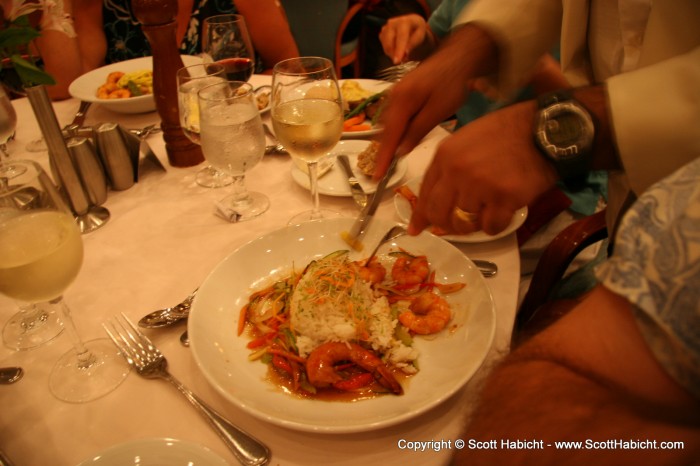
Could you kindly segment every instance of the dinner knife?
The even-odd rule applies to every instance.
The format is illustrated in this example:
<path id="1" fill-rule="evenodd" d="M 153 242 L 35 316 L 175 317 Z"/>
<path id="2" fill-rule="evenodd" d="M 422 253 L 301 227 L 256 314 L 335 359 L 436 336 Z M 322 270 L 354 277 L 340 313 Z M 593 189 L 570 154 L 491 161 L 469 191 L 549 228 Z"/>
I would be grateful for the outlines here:
<path id="1" fill-rule="evenodd" d="M 390 179 L 394 174 L 399 157 L 394 156 L 384 176 L 379 182 L 375 192 L 370 201 L 362 211 L 357 219 L 352 226 L 349 232 L 344 232 L 341 236 L 354 250 L 361 251 L 363 247 L 361 240 L 373 218 L 379 203 Z"/>
<path id="2" fill-rule="evenodd" d="M 354 174 L 348 158 L 344 153 L 336 156 L 343 170 L 345 172 L 352 196 L 356 204 L 362 209 L 367 205 L 367 196 L 358 180 L 357 179 Z"/>

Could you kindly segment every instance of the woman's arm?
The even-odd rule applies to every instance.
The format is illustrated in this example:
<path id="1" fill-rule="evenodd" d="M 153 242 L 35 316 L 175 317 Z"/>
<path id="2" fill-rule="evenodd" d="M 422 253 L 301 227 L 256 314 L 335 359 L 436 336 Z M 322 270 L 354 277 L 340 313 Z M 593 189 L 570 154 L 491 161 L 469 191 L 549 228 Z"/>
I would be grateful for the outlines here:
<path id="1" fill-rule="evenodd" d="M 249 29 L 254 46 L 263 62 L 266 72 L 271 72 L 272 67 L 278 62 L 285 59 L 299 56 L 299 51 L 291 31 L 282 7 L 277 0 L 235 0 L 234 2 L 240 13 L 244 16 Z"/>
<path id="2" fill-rule="evenodd" d="M 46 88 L 52 99 L 59 100 L 69 98 L 68 89 L 71 82 L 82 74 L 103 65 L 106 49 L 106 41 L 102 25 L 102 2 L 91 0 L 64 1 L 65 12 L 73 17 L 76 36 L 71 38 L 63 32 L 52 30 L 43 30 L 40 38 L 35 41 L 35 45 L 44 63 L 45 70 L 55 78 L 57 84 Z"/>

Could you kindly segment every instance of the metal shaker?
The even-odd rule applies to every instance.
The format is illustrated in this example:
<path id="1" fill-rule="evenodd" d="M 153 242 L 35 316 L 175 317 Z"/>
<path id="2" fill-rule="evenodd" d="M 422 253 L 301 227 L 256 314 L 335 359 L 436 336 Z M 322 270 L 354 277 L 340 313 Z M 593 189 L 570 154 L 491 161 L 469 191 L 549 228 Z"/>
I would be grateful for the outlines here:
<path id="1" fill-rule="evenodd" d="M 44 85 L 26 87 L 25 89 L 40 128 L 48 147 L 50 163 L 54 174 L 55 181 L 66 198 L 74 215 L 81 232 L 86 233 L 94 230 L 105 224 L 110 216 L 109 211 L 102 206 L 92 205 L 85 191 L 61 132 L 51 101 Z"/>
<path id="2" fill-rule="evenodd" d="M 67 141 L 67 145 L 75 166 L 84 188 L 92 205 L 101 205 L 107 200 L 108 188 L 107 181 L 103 167 L 96 150 L 90 139 L 83 137 L 73 137 Z"/>
<path id="3" fill-rule="evenodd" d="M 112 189 L 117 190 L 125 190 L 133 186 L 135 178 L 134 174 L 135 170 L 130 151 L 121 129 L 117 123 L 104 123 L 95 130 L 99 153 L 111 185 Z"/>

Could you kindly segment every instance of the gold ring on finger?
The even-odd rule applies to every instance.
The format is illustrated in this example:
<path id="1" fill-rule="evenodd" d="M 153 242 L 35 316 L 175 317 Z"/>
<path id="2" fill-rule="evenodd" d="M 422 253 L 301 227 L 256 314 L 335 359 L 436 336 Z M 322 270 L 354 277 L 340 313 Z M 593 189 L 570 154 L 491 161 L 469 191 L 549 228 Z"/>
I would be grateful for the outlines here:
<path id="1" fill-rule="evenodd" d="M 459 219 L 465 222 L 472 223 L 476 223 L 478 216 L 476 213 L 468 212 L 456 206 L 453 211 L 454 215 Z"/>

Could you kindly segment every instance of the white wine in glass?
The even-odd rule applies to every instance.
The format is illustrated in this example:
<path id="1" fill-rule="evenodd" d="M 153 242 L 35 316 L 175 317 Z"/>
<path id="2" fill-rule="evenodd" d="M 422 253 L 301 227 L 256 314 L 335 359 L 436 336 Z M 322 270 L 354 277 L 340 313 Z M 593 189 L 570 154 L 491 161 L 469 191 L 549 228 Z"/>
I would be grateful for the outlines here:
<path id="1" fill-rule="evenodd" d="M 203 63 L 184 67 L 179 69 L 176 74 L 178 94 L 178 103 L 180 123 L 184 133 L 191 141 L 197 144 L 201 144 L 200 139 L 200 124 L 199 115 L 198 92 L 203 88 L 212 84 L 225 81 L 224 68 L 221 64 L 209 63 Z M 229 180 L 228 184 L 233 181 Z"/>
<path id="2" fill-rule="evenodd" d="M 276 136 L 294 158 L 304 162 L 308 170 L 314 209 L 295 215 L 288 223 L 293 224 L 316 219 L 339 216 L 337 212 L 320 209 L 318 189 L 318 161 L 328 156 L 339 140 L 342 133 L 343 116 L 341 96 L 333 64 L 330 60 L 318 57 L 301 57 L 281 61 L 274 66 L 271 99 L 271 115 Z"/>
<path id="3" fill-rule="evenodd" d="M 199 91 L 199 103 L 202 150 L 205 158 L 211 165 L 234 177 L 234 192 L 217 203 L 218 212 L 229 221 L 238 222 L 253 219 L 266 211 L 270 207 L 269 199 L 262 193 L 248 191 L 245 186 L 245 173 L 258 164 L 264 154 L 265 140 L 262 124 L 252 86 L 242 81 L 227 81 L 205 87 Z"/>
<path id="4" fill-rule="evenodd" d="M 225 80 L 223 64 L 204 63 L 180 68 L 176 73 L 178 96 L 178 104 L 180 124 L 184 134 L 194 143 L 200 144 L 200 132 L 198 98 L 198 91 L 202 88 L 214 83 Z M 209 188 L 218 188 L 230 185 L 233 181 L 233 177 L 209 165 L 200 170 L 195 177 L 198 185 Z"/>
<path id="5" fill-rule="evenodd" d="M 106 338 L 83 342 L 78 335 L 69 311 L 62 298 L 63 293 L 78 275 L 83 259 L 83 245 L 80 231 L 73 217 L 45 172 L 35 162 L 27 161 L 0 162 L 0 292 L 13 299 L 26 303 L 50 302 L 61 310 L 61 319 L 75 348 L 61 357 L 54 367 L 49 378 L 49 387 L 54 396 L 64 401 L 77 403 L 89 401 L 107 394 L 119 385 L 129 372 L 129 367 L 118 353 L 115 346 Z M 15 171 L 16 166 L 21 166 L 23 170 Z"/>

